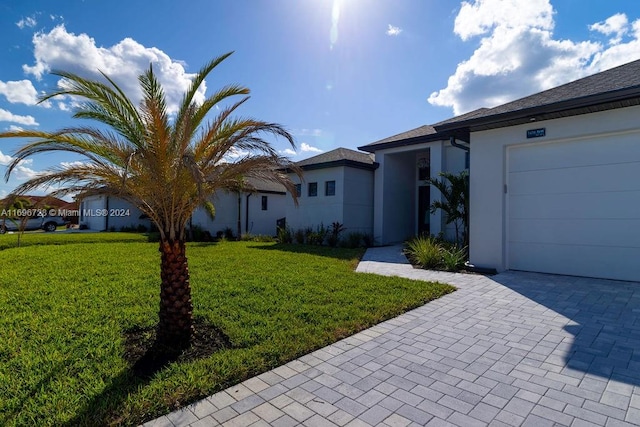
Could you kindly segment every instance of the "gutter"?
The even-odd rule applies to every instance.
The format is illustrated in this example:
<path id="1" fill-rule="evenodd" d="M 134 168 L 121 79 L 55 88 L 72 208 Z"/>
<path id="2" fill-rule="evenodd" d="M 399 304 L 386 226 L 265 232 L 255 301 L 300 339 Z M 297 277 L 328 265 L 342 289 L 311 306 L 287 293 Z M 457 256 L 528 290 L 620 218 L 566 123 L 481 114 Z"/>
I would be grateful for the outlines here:
<path id="1" fill-rule="evenodd" d="M 457 142 L 456 143 L 456 139 L 454 136 L 450 136 L 449 141 L 452 146 L 463 150 L 467 152 L 470 152 L 470 147 L 468 146 L 463 145 Z"/>

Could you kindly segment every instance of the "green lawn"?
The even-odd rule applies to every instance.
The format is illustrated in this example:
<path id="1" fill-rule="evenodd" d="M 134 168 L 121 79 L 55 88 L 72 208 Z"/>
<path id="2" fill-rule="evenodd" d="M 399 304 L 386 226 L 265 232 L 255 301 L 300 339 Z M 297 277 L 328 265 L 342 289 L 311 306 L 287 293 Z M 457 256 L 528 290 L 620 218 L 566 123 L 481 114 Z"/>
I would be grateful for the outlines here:
<path id="1" fill-rule="evenodd" d="M 352 272 L 363 251 L 247 242 L 229 242 L 214 244 L 192 243 L 188 248 L 195 315 L 213 323 L 228 335 L 234 347 L 197 361 L 173 363 L 147 381 L 134 377 L 123 359 L 123 331 L 135 327 L 151 326 L 156 322 L 159 299 L 159 256 L 157 243 L 147 243 L 145 235 L 117 233 L 81 234 L 36 233 L 24 236 L 23 247 L 14 249 L 16 235 L 0 236 L 0 289 L 0 425 L 132 425 L 155 417 L 208 395 L 452 291 L 450 286 Z"/>

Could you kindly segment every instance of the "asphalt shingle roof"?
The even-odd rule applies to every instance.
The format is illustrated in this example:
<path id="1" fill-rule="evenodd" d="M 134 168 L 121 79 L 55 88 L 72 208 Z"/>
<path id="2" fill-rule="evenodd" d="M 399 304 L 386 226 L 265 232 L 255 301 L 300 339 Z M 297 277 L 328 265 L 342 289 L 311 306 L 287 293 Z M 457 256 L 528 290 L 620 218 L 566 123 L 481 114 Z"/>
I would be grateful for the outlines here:
<path id="1" fill-rule="evenodd" d="M 434 125 L 436 129 L 449 129 L 463 123 L 468 124 L 482 122 L 498 116 L 506 116 L 521 113 L 525 114 L 534 111 L 544 113 L 563 110 L 567 111 L 572 110 L 577 114 L 600 110 L 580 110 L 581 107 L 608 103 L 630 98 L 640 98 L 640 59 L 632 62 L 595 74 L 504 104 L 483 111 L 471 117 L 459 116 L 449 119 Z M 627 105 L 611 104 L 610 108 Z"/>
<path id="2" fill-rule="evenodd" d="M 344 148 L 339 148 L 296 162 L 296 165 L 303 168 L 310 166 L 314 166 L 344 161 L 359 163 L 366 165 L 374 165 L 374 160 L 369 154 Z"/>

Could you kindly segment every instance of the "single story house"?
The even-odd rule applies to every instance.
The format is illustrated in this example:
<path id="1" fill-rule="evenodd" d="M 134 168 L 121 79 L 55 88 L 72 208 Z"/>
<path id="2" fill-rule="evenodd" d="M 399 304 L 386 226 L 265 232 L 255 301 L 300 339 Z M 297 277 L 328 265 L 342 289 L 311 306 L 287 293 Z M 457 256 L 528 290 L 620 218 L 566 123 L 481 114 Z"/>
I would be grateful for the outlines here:
<path id="1" fill-rule="evenodd" d="M 431 147 L 432 175 L 451 162 L 460 168 L 460 152 L 450 151 L 456 160 L 447 159 L 446 151 L 459 146 L 469 146 L 470 192 L 470 262 L 476 266 L 494 268 L 500 271 L 508 269 L 635 281 L 640 280 L 640 123 L 640 61 L 635 61 L 600 73 L 490 109 L 482 109 L 360 148 L 375 152 L 380 167 L 376 174 L 375 229 L 385 243 L 402 240 L 406 234 L 416 229 L 416 208 L 419 204 L 419 189 L 410 194 L 398 194 L 394 190 L 415 182 L 415 167 L 407 170 L 427 146 Z"/>
<path id="2" fill-rule="evenodd" d="M 147 230 L 151 225 L 150 220 L 135 206 L 129 202 L 115 196 L 99 195 L 84 196 L 77 197 L 79 204 L 79 224 L 91 230 L 102 231 L 119 231 L 124 228 L 135 229 L 143 225 Z"/>
<path id="3" fill-rule="evenodd" d="M 277 231 L 277 221 L 285 216 L 285 199 L 287 195 L 284 187 L 274 183 L 248 179 L 246 189 L 239 193 L 220 191 L 212 197 L 212 202 L 215 208 L 215 215 L 213 219 L 204 208 L 197 208 L 192 215 L 191 224 L 208 231 L 214 236 L 218 233 L 230 229 L 235 236 L 237 232 L 239 219 L 241 233 L 276 235 Z M 85 225 L 88 229 L 100 231 L 119 231 L 124 228 L 134 229 L 143 226 L 149 230 L 152 222 L 137 207 L 122 199 L 114 196 L 98 195 L 92 195 L 85 197 L 80 197 L 80 224 Z"/>
<path id="4" fill-rule="evenodd" d="M 298 200 L 297 207 L 290 196 L 286 200 L 286 224 L 292 231 L 309 227 L 315 229 L 320 226 L 330 227 L 332 223 L 337 222 L 344 225 L 346 233 L 356 232 L 371 235 L 373 231 L 374 183 L 374 173 L 378 166 L 370 154 L 343 148 L 332 150 L 295 163 L 303 170 L 303 180 L 291 171 L 290 177 L 296 184 Z"/>

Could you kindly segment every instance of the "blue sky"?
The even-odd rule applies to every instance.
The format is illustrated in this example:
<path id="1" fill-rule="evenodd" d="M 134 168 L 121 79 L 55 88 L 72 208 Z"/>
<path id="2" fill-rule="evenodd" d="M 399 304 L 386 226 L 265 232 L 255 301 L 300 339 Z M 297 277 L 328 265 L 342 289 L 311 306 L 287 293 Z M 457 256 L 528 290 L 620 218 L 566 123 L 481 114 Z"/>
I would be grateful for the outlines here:
<path id="1" fill-rule="evenodd" d="M 354 148 L 425 124 L 429 124 L 484 106 L 493 106 L 640 58 L 640 2 L 625 0 L 591 0 L 587 3 L 583 0 L 235 0 L 146 1 L 136 0 L 68 0 L 63 2 L 0 0 L 0 132 L 17 127 L 53 130 L 72 124 L 69 98 L 35 106 L 38 95 L 55 89 L 58 79 L 48 74 L 51 69 L 62 69 L 93 77 L 100 68 L 135 96 L 136 76 L 152 62 L 167 87 L 168 99 L 175 102 L 188 84 L 190 75 L 212 58 L 229 51 L 236 51 L 205 81 L 209 90 L 232 82 L 250 87 L 253 98 L 243 106 L 240 114 L 282 124 L 297 138 L 298 151 L 289 151 L 284 143 L 275 142 L 277 149 L 297 160 L 339 147 Z M 74 156 L 44 155 L 20 165 L 8 183 L 0 182 L 0 198 L 12 190 L 18 183 L 51 166 L 83 160 Z M 0 173 L 4 174 L 5 166 L 21 141 L 0 139 Z"/>

